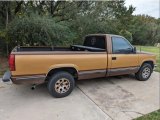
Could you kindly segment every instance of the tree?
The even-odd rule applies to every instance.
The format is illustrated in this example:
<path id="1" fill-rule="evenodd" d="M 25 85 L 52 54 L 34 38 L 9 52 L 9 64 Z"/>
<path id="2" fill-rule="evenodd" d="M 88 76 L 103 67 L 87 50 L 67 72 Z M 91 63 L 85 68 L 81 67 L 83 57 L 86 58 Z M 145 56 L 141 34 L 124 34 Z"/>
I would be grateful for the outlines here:
<path id="1" fill-rule="evenodd" d="M 125 5 L 125 1 L 66 1 L 54 0 L 52 1 L 6 1 L 0 2 L 0 40 L 7 42 L 9 42 L 10 48 L 11 48 L 19 44 L 22 45 L 62 45 L 77 44 L 82 43 L 82 39 L 86 34 L 103 33 L 119 34 L 124 36 L 134 44 L 148 45 L 152 45 L 157 42 L 159 42 L 160 37 L 159 33 L 160 29 L 160 20 L 149 16 L 143 15 L 134 16 L 133 13 L 136 8 L 132 6 L 126 7 Z"/>
<path id="2" fill-rule="evenodd" d="M 132 26 L 130 26 L 130 30 L 132 31 L 133 35 L 133 44 L 148 45 L 154 45 L 157 41 L 159 37 L 158 28 L 159 30 L 159 25 L 158 20 L 157 20 L 154 18 L 149 16 L 143 15 L 136 15 L 138 16 L 133 16 Z"/>
<path id="3" fill-rule="evenodd" d="M 19 18 L 18 17 L 13 20 L 8 26 L 6 37 L 11 46 L 19 45 L 24 46 L 28 45 L 32 46 L 36 45 L 41 46 L 47 45 L 48 46 L 54 45 L 52 46 L 61 45 L 67 45 L 70 43 L 72 43 L 72 39 L 69 38 L 73 35 L 73 34 L 65 23 L 55 23 L 54 19 L 47 17 L 42 17 L 38 15 L 32 14 L 34 15 L 28 16 L 30 17 L 26 16 Z"/>

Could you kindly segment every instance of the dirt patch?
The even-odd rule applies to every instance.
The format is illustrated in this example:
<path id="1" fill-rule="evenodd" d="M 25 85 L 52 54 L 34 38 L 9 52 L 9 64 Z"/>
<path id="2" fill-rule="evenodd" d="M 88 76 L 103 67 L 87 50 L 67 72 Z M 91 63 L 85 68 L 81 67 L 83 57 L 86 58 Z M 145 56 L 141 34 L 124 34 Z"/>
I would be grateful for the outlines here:
<path id="1" fill-rule="evenodd" d="M 0 56 L 0 76 L 2 76 L 3 75 L 5 71 L 9 69 L 8 62 L 8 61 L 7 57 L 4 57 Z"/>

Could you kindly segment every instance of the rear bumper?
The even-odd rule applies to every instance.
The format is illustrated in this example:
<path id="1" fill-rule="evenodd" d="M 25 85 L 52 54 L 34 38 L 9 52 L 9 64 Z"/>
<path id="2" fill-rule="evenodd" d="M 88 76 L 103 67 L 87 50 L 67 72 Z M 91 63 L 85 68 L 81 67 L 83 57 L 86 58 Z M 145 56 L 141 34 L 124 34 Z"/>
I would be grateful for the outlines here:
<path id="1" fill-rule="evenodd" d="M 45 82 L 45 80 L 46 76 L 44 75 L 37 75 L 23 76 L 12 76 L 10 71 L 8 71 L 4 73 L 2 80 L 3 82 L 7 82 L 11 81 L 15 84 L 40 84 Z"/>
<path id="2" fill-rule="evenodd" d="M 6 71 L 3 76 L 2 79 L 3 82 L 9 82 L 11 79 L 11 72 L 10 71 Z"/>

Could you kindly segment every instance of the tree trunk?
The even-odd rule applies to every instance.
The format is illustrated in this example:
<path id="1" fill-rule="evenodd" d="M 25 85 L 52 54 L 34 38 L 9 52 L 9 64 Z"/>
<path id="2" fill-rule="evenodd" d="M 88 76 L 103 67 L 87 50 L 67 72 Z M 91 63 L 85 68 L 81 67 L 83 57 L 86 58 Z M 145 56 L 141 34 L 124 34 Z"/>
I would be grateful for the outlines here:
<path id="1" fill-rule="evenodd" d="M 50 1 L 50 12 L 52 16 L 53 14 L 53 2 L 55 1 Z"/>

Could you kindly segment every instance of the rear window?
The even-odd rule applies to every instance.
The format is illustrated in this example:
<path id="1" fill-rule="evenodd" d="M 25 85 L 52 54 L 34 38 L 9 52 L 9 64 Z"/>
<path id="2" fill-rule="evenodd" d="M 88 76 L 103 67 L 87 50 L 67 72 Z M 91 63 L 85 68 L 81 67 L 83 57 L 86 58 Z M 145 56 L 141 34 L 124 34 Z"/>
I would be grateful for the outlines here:
<path id="1" fill-rule="evenodd" d="M 105 37 L 103 36 L 90 36 L 86 37 L 84 42 L 84 46 L 93 47 L 97 48 L 106 49 L 105 44 Z"/>

